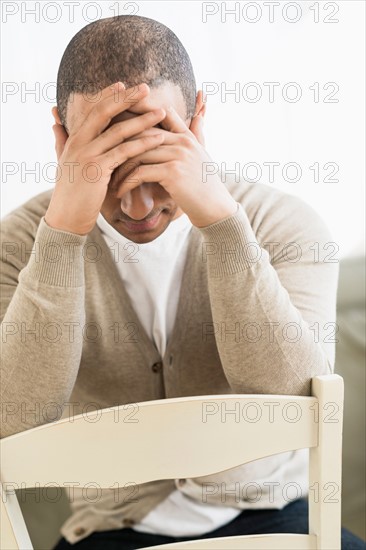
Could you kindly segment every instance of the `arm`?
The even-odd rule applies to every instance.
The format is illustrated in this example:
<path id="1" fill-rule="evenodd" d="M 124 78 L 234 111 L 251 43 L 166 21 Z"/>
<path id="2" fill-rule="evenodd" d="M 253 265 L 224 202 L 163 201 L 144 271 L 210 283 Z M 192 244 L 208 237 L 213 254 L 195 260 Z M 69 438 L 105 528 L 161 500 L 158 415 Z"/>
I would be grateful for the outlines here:
<path id="1" fill-rule="evenodd" d="M 149 94 L 149 86 L 141 85 L 131 99 L 131 91 L 118 84 L 104 89 L 98 102 L 88 106 L 86 117 L 82 110 L 69 135 L 61 124 L 54 125 L 58 163 L 57 180 L 45 216 L 37 218 L 38 231 L 33 230 L 34 240 L 26 233 L 32 221 L 32 211 L 22 219 L 23 208 L 20 208 L 20 220 L 12 213 L 3 223 L 3 249 L 1 293 L 2 337 L 3 347 L 1 373 L 1 397 L 2 403 L 1 438 L 60 418 L 67 400 L 71 394 L 78 372 L 82 350 L 82 332 L 85 320 L 84 301 L 84 269 L 82 245 L 93 228 L 107 193 L 113 171 L 129 159 L 154 147 L 162 141 L 161 136 L 152 136 L 128 141 L 132 136 L 153 126 L 165 116 L 165 111 L 161 109 L 150 111 L 132 120 L 123 121 L 108 127 L 114 117 Z M 101 170 L 98 181 L 88 180 L 87 169 L 91 162 Z M 18 259 L 23 250 L 33 249 L 27 266 Z"/>
<path id="2" fill-rule="evenodd" d="M 261 221 L 256 220 L 258 240 L 252 228 L 244 208 L 240 206 L 237 213 L 223 220 L 201 229 L 207 251 L 215 251 L 206 255 L 209 292 L 214 324 L 216 341 L 225 374 L 234 392 L 280 394 L 310 395 L 310 380 L 313 376 L 333 372 L 334 364 L 336 329 L 335 321 L 338 262 L 334 259 L 326 262 L 324 248 L 332 239 L 327 229 L 315 212 L 301 200 L 288 195 L 270 208 L 264 207 Z M 314 243 L 318 243 L 320 254 L 318 262 L 314 249 Z M 284 252 L 287 243 L 296 243 Z M 237 329 L 233 335 L 228 332 Z"/>
<path id="3" fill-rule="evenodd" d="M 338 264 L 315 261 L 312 246 L 317 243 L 324 256 L 323 247 L 332 240 L 328 231 L 315 212 L 300 199 L 271 190 L 264 192 L 251 188 L 249 195 L 255 196 L 250 205 L 251 217 L 257 227 L 254 232 L 245 209 L 238 210 L 238 204 L 218 174 L 217 168 L 202 145 L 202 115 L 194 118 L 189 130 L 174 109 L 170 109 L 162 122 L 164 142 L 161 146 L 135 157 L 136 169 L 126 177 L 116 194 L 118 198 L 145 182 L 156 181 L 164 188 L 201 232 L 205 242 L 215 252 L 207 254 L 210 299 L 217 345 L 224 371 L 233 390 L 239 393 L 310 394 L 310 377 L 332 371 L 334 362 L 334 342 L 327 342 L 326 337 L 334 327 Z M 287 244 L 294 241 L 301 251 L 301 259 L 292 263 L 275 249 L 271 257 L 264 247 L 265 240 L 279 244 L 280 251 Z M 260 332 L 256 342 L 240 335 L 248 324 Z M 245 182 L 238 191 L 243 197 L 243 205 L 247 203 L 246 186 Z M 239 335 L 226 338 L 226 332 L 238 328 Z M 229 251 L 238 249 L 237 257 Z"/>
<path id="4" fill-rule="evenodd" d="M 1 292 L 1 333 L 2 343 L 1 366 L 1 413 L 0 436 L 5 437 L 60 418 L 74 386 L 79 367 L 82 350 L 82 328 L 85 322 L 84 300 L 85 290 L 82 247 L 87 237 L 53 229 L 41 218 L 34 242 L 21 226 L 28 222 L 13 213 L 2 221 Z M 59 256 L 57 261 L 49 262 L 46 253 L 52 254 L 56 249 Z M 28 263 L 24 267 L 24 250 L 32 250 Z"/>

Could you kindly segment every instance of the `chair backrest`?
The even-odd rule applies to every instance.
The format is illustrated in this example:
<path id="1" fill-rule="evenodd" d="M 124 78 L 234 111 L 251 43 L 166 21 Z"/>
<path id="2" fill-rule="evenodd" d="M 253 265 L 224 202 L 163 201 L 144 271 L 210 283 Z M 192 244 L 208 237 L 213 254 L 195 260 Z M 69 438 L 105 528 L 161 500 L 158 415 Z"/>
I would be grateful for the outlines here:
<path id="1" fill-rule="evenodd" d="M 33 548 L 14 490 L 21 488 L 50 486 L 50 482 L 62 488 L 71 478 L 79 488 L 87 484 L 92 480 L 104 489 L 116 483 L 122 486 L 132 480 L 137 484 L 163 479 L 193 478 L 217 473 L 266 456 L 302 448 L 309 448 L 309 535 L 284 534 L 244 536 L 205 540 L 205 548 L 280 548 L 340 549 L 341 521 L 341 467 L 343 400 L 343 378 L 335 374 L 313 377 L 311 396 L 234 394 L 197 396 L 151 401 L 103 409 L 88 415 L 88 422 L 83 414 L 51 423 L 7 437 L 0 441 L 1 463 L 1 548 L 26 550 Z M 201 541 L 163 546 L 171 548 L 200 548 Z M 185 448 L 182 454 L 182 440 Z"/>

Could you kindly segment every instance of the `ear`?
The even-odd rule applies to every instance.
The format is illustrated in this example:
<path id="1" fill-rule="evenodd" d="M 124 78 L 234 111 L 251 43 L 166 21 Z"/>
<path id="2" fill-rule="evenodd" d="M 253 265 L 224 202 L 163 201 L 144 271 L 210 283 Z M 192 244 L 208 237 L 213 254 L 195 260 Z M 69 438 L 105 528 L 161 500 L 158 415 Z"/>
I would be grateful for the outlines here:
<path id="1" fill-rule="evenodd" d="M 53 106 L 51 111 L 56 123 L 62 125 L 62 123 L 59 114 L 57 106 Z"/>
<path id="2" fill-rule="evenodd" d="M 51 111 L 55 121 L 55 125 L 52 126 L 53 131 L 55 136 L 55 148 L 58 161 L 61 156 L 67 140 L 68 138 L 68 134 L 61 122 L 57 107 L 55 105 Z"/>
<path id="3" fill-rule="evenodd" d="M 205 116 L 206 108 L 206 103 L 207 97 L 205 97 L 202 90 L 198 90 L 196 100 L 196 105 L 194 118 L 196 116 L 200 116 L 204 117 Z"/>
<path id="4" fill-rule="evenodd" d="M 190 130 L 195 136 L 199 143 L 204 147 L 205 143 L 203 132 L 203 121 L 206 111 L 206 98 L 204 98 L 202 90 L 199 90 L 197 94 L 196 103 L 195 113 L 192 118 L 190 126 Z"/>

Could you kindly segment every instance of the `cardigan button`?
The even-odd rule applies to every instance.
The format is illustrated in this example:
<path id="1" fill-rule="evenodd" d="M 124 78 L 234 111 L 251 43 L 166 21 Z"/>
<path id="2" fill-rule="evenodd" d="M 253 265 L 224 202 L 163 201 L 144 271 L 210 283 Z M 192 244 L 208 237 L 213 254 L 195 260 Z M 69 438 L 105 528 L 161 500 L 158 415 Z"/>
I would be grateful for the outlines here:
<path id="1" fill-rule="evenodd" d="M 124 518 L 123 520 L 123 524 L 127 527 L 131 526 L 135 524 L 135 521 L 133 519 L 129 518 Z"/>
<path id="2" fill-rule="evenodd" d="M 80 536 L 86 533 L 86 529 L 82 527 L 77 527 L 79 528 L 74 529 L 74 535 L 76 536 Z"/>
<path id="3" fill-rule="evenodd" d="M 160 360 L 159 362 L 154 363 L 151 368 L 152 368 L 152 371 L 156 373 L 160 372 L 162 369 L 163 364 Z"/>

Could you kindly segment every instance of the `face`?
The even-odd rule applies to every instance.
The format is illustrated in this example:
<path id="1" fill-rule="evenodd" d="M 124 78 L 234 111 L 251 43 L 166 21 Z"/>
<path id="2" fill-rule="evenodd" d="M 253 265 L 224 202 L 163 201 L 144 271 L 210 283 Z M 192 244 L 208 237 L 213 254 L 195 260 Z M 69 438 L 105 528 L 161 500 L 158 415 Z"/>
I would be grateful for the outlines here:
<path id="1" fill-rule="evenodd" d="M 131 191 L 126 193 L 119 199 L 115 197 L 111 190 L 111 185 L 121 183 L 117 168 L 112 174 L 107 194 L 101 209 L 101 213 L 108 223 L 118 232 L 129 240 L 138 243 L 147 243 L 153 241 L 166 230 L 170 222 L 182 215 L 183 211 L 174 202 L 171 197 L 159 183 L 155 182 L 144 183 Z M 150 88 L 150 94 L 135 105 L 131 105 L 130 109 L 121 113 L 113 118 L 108 128 L 114 124 L 142 114 L 152 109 L 173 107 L 189 127 L 191 120 L 186 118 L 186 108 L 182 93 L 179 87 L 168 82 L 155 89 Z M 66 125 L 70 130 L 79 113 L 86 113 L 92 106 L 91 102 L 80 94 L 73 94 L 73 101 L 68 104 Z"/>

